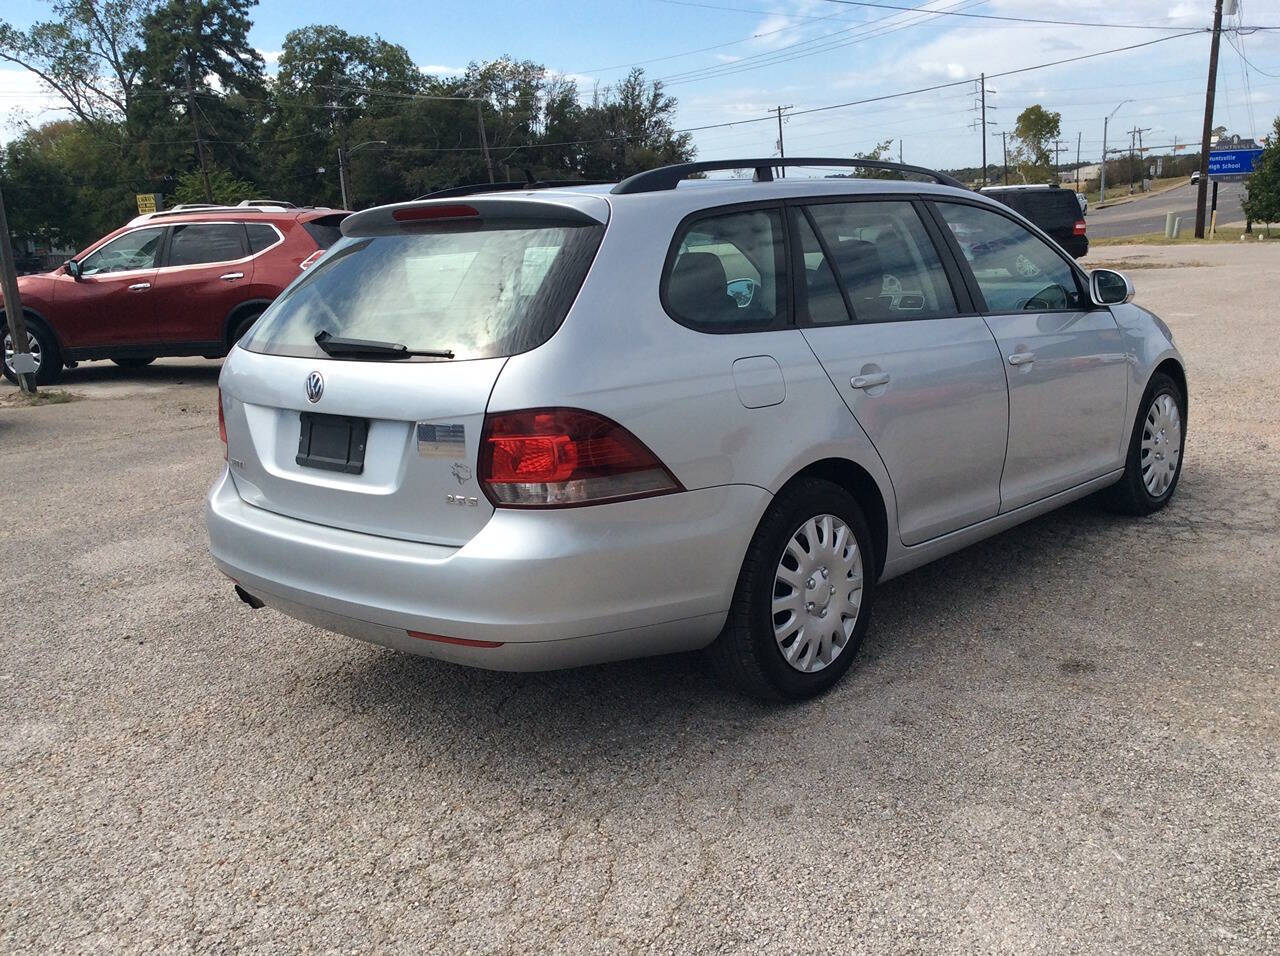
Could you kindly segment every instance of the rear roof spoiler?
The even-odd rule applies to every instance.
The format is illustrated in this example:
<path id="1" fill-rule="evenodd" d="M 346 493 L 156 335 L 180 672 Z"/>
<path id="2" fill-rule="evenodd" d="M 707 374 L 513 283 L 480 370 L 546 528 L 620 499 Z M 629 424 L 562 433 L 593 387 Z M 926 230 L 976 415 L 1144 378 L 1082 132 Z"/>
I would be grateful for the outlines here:
<path id="1" fill-rule="evenodd" d="M 604 225 L 608 219 L 608 203 L 601 197 L 588 194 L 547 194 L 533 197 L 469 195 L 463 202 L 444 199 L 423 200 L 376 207 L 351 214 L 341 224 L 342 235 L 359 237 L 398 234 L 414 227 L 446 222 L 461 223 L 477 219 L 514 220 L 535 225 Z"/>

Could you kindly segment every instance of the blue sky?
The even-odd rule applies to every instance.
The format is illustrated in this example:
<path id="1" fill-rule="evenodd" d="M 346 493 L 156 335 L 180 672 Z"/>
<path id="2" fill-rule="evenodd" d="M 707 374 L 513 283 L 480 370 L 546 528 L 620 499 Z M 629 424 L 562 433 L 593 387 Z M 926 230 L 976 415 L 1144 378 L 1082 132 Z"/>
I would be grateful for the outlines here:
<path id="1" fill-rule="evenodd" d="M 308 23 L 332 23 L 352 32 L 375 33 L 405 46 L 418 64 L 439 73 L 505 54 L 540 62 L 578 79 L 582 91 L 617 80 L 630 64 L 640 64 L 680 100 L 677 124 L 681 128 L 765 118 L 779 103 L 802 110 L 990 74 L 1155 39 L 1166 34 L 1155 30 L 1031 25 L 870 9 L 822 0 L 597 0 L 593 3 L 543 2 L 414 3 L 265 0 L 255 9 L 251 41 L 270 59 L 289 30 Z M 1124 130 L 1142 126 L 1147 145 L 1198 140 L 1209 42 L 1202 34 L 1157 44 L 1148 48 L 991 80 L 989 157 L 999 160 L 1001 130 L 1011 131 L 1019 110 L 1034 102 L 1062 113 L 1063 159 L 1074 158 L 1078 132 L 1086 161 L 1100 153 L 1104 117 L 1126 99 L 1114 117 L 1109 145 L 1129 142 Z M 981 134 L 970 127 L 976 85 L 969 83 L 936 92 L 796 116 L 784 126 L 787 154 L 846 155 L 871 148 L 878 140 L 894 139 L 906 161 L 935 166 L 977 165 L 981 154 Z M 1210 24 L 1212 0 L 918 0 L 880 0 L 887 3 L 1004 16 L 1185 27 Z M 1280 30 L 1237 37 L 1256 69 L 1247 69 L 1230 43 L 1223 43 L 1216 122 L 1244 135 L 1265 134 L 1280 109 Z M 693 133 L 701 159 L 776 154 L 777 122 L 763 121 Z M 0 68 L 0 138 L 15 136 L 15 123 L 52 117 L 33 77 Z M 1280 4 L 1273 0 L 1239 0 L 1242 13 L 1228 23 L 1280 26 Z M 49 15 L 47 3 L 7 0 L 4 16 L 18 26 Z"/>

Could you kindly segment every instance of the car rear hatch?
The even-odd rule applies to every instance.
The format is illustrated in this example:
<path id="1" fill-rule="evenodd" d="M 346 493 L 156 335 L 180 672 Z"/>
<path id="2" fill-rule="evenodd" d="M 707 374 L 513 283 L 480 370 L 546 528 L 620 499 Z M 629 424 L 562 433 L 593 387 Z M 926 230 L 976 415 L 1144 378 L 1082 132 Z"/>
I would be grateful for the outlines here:
<path id="1" fill-rule="evenodd" d="M 382 207 L 353 215 L 343 223 L 341 241 L 276 301 L 227 361 L 221 382 L 230 469 L 241 497 L 257 507 L 310 522 L 383 536 L 457 546 L 469 540 L 493 513 L 476 477 L 480 435 L 489 395 L 508 356 L 540 346 L 558 329 L 576 297 L 602 238 L 609 207 L 601 197 L 567 191 L 555 194 L 489 196 Z"/>

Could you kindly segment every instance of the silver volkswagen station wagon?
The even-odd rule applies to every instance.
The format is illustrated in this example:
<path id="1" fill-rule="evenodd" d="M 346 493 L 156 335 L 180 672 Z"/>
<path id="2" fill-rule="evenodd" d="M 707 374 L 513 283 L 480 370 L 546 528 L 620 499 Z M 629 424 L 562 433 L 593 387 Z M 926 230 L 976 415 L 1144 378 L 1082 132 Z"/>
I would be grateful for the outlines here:
<path id="1" fill-rule="evenodd" d="M 282 294 L 229 356 L 221 373 L 219 415 L 227 466 L 207 497 L 211 555 L 245 602 L 366 641 L 462 664 L 504 670 L 547 669 L 704 648 L 728 683 L 758 697 L 805 698 L 831 687 L 849 667 L 864 637 L 878 583 L 1095 491 L 1116 510 L 1143 516 L 1166 506 L 1178 483 L 1187 416 L 1185 367 L 1166 324 L 1134 303 L 1130 280 L 1108 269 L 1088 272 L 1013 210 L 932 171 L 861 159 L 738 160 L 664 166 L 611 185 L 470 187 L 357 213 L 342 222 L 342 239 Z M 891 178 L 774 178 L 786 167 L 873 167 Z M 754 179 L 697 179 L 694 173 L 754 168 Z"/>

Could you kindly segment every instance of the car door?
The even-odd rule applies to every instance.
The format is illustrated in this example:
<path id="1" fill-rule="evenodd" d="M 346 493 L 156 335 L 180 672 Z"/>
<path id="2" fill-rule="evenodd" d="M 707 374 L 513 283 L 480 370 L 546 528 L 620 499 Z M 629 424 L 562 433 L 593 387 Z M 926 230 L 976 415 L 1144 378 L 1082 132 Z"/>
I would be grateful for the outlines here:
<path id="1" fill-rule="evenodd" d="M 158 339 L 174 344 L 223 343 L 227 317 L 247 295 L 252 279 L 252 267 L 244 224 L 240 222 L 174 223 L 162 266 L 157 275 L 154 296 Z"/>
<path id="2" fill-rule="evenodd" d="M 123 233 L 78 260 L 79 277 L 59 272 L 55 295 L 57 314 L 56 327 L 63 345 L 69 348 L 147 345 L 155 342 L 154 299 L 157 257 L 163 243 L 165 226 L 148 226 Z"/>
<path id="3" fill-rule="evenodd" d="M 936 228 L 923 219 L 921 206 L 907 198 L 812 203 L 790 209 L 799 305 L 803 333 L 849 409 L 876 448 L 890 476 L 896 499 L 900 538 L 909 546 L 997 515 L 1007 427 L 1007 391 L 999 351 L 982 317 L 968 308 L 967 293 L 957 279 L 954 287 L 935 245 Z"/>
<path id="4" fill-rule="evenodd" d="M 1009 438 L 1001 489 L 1001 511 L 1012 510 L 1120 468 L 1127 403 L 1127 362 L 1123 336 L 1108 308 L 1092 306 L 1080 276 L 1059 251 L 1016 219 L 986 205 L 938 200 L 933 206 L 954 242 L 954 248 L 1004 359 L 1009 393 Z"/>

